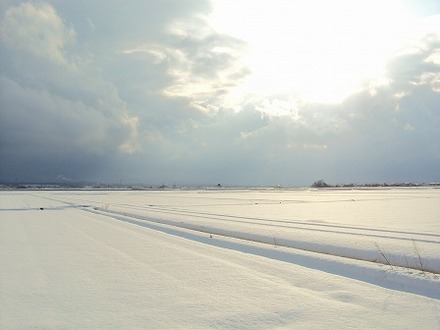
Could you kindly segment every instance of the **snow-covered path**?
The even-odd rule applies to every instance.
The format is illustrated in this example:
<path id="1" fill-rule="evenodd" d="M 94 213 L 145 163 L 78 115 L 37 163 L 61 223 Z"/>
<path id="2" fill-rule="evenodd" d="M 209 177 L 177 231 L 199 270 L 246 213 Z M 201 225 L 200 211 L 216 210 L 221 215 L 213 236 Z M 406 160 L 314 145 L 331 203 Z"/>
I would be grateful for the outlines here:
<path id="1" fill-rule="evenodd" d="M 281 328 L 316 329 L 391 329 L 440 329 L 439 283 L 433 276 L 429 279 L 407 276 L 400 290 L 392 289 L 392 283 L 398 274 L 378 265 L 313 253 L 224 237 L 216 237 L 182 228 L 121 215 L 116 206 L 125 195 L 111 196 L 90 204 L 90 194 L 53 192 L 1 192 L 0 199 L 0 329 L 42 328 L 187 329 L 258 329 Z M 356 279 L 357 269 L 366 272 L 370 282 Z M 416 294 L 405 291 L 405 284 L 416 292 L 419 284 L 422 289 Z M 336 276 L 332 266 L 343 268 Z M 139 209 L 142 205 L 132 199 L 131 208 L 136 204 Z M 425 293 L 431 284 L 432 297 Z"/>

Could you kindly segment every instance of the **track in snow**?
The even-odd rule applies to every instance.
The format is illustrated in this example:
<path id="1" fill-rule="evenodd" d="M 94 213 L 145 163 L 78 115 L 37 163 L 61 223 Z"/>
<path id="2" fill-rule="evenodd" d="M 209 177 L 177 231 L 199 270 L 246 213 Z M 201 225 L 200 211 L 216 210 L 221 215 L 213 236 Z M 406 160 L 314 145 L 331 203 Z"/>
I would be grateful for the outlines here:
<path id="1" fill-rule="evenodd" d="M 242 199 L 229 198 L 223 193 L 222 198 L 218 198 L 211 193 L 201 204 L 190 203 L 183 207 L 178 204 L 168 203 L 126 203 L 117 201 L 113 198 L 110 203 L 102 205 L 90 196 L 82 196 L 68 199 L 52 198 L 46 197 L 70 207 L 79 207 L 92 212 L 96 212 L 139 225 L 154 224 L 166 225 L 178 230 L 183 229 L 206 234 L 268 244 L 272 246 L 281 246 L 342 257 L 386 264 L 390 267 L 396 266 L 438 273 L 440 270 L 440 234 L 417 231 L 413 231 L 368 227 L 358 225 L 329 223 L 315 221 L 291 220 L 276 218 L 252 216 L 248 215 L 243 210 L 241 214 L 228 214 L 228 210 L 235 206 L 241 207 L 244 203 L 276 205 L 287 200 L 278 201 L 260 198 L 249 201 Z M 317 203 L 328 203 L 349 202 L 350 199 L 328 199 Z M 305 204 L 305 200 L 289 200 L 286 202 Z M 423 253 L 432 252 L 426 256 L 416 255 L 420 249 Z M 206 209 L 215 209 L 215 213 Z M 198 209 L 200 206 L 206 210 Z"/>

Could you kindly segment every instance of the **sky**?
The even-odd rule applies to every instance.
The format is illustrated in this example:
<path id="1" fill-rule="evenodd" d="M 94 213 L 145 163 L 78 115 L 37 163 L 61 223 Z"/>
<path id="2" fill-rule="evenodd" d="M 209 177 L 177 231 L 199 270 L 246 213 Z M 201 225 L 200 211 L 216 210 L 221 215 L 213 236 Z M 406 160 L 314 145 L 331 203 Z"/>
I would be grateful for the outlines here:
<path id="1" fill-rule="evenodd" d="M 52 182 L 79 181 L 181 185 L 260 185 L 303 186 L 322 178 L 329 183 L 414 182 L 440 182 L 440 3 L 436 0 L 364 1 L 342 0 L 240 0 L 134 0 L 129 2 L 88 0 L 66 1 L 29 1 L 1 0 L 0 6 L 0 182 Z"/>

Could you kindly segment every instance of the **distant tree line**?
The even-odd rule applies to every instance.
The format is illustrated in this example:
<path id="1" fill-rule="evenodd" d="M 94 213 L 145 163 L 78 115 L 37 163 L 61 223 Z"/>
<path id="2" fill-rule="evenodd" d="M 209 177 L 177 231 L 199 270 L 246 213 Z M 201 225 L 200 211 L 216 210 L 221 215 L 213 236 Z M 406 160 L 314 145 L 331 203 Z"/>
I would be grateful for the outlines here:
<path id="1" fill-rule="evenodd" d="M 325 181 L 321 179 L 316 181 L 311 185 L 311 187 L 316 188 L 341 188 L 364 187 L 368 187 L 366 188 L 373 187 L 415 187 L 430 186 L 434 186 L 439 187 L 440 183 L 413 183 L 409 182 L 399 183 L 375 183 L 357 184 L 353 183 L 347 184 L 341 184 L 331 185 L 325 182 Z"/>

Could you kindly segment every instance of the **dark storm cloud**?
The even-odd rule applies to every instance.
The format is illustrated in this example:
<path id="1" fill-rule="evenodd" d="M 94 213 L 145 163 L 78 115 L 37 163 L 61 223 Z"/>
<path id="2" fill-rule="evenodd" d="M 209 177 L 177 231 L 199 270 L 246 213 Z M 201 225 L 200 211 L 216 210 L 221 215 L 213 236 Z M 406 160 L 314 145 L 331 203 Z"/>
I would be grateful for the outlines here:
<path id="1" fill-rule="evenodd" d="M 131 150 L 127 143 L 135 132 L 135 118 L 129 116 L 125 108 L 125 102 L 120 99 L 114 86 L 95 75 L 99 72 L 72 53 L 67 52 L 67 48 L 76 46 L 75 32 L 66 26 L 53 7 L 47 4 L 24 3 L 14 7 L 10 7 L 3 13 L 1 53 L 3 61 L 1 80 L 1 143 L 2 165 L 1 174 L 3 180 L 20 180 L 24 179 L 51 180 L 61 173 L 74 177 L 94 175 L 102 160 L 107 158 L 113 153 Z"/>
<path id="2" fill-rule="evenodd" d="M 157 159 L 158 154 L 165 154 L 169 148 L 177 155 L 174 132 L 189 121 L 200 120 L 206 116 L 203 101 L 194 96 L 199 86 L 208 86 L 198 97 L 220 95 L 240 78 L 241 74 L 227 72 L 235 58 L 230 52 L 230 48 L 240 44 L 237 40 L 217 34 L 208 27 L 200 17 L 210 9 L 209 3 L 202 1 L 140 1 L 121 7 L 119 2 L 109 1 L 103 7 L 101 2 L 88 1 L 62 2 L 31 2 L 10 1 L 2 4 L 1 77 L 1 180 L 51 180 L 61 173 L 76 179 L 104 178 L 110 181 L 112 174 L 106 171 L 114 159 L 123 158 L 135 152 L 143 152 L 141 160 Z M 228 47 L 218 52 L 215 46 Z M 167 161 L 168 155 L 161 160 Z M 150 150 L 159 150 L 152 154 Z"/>

